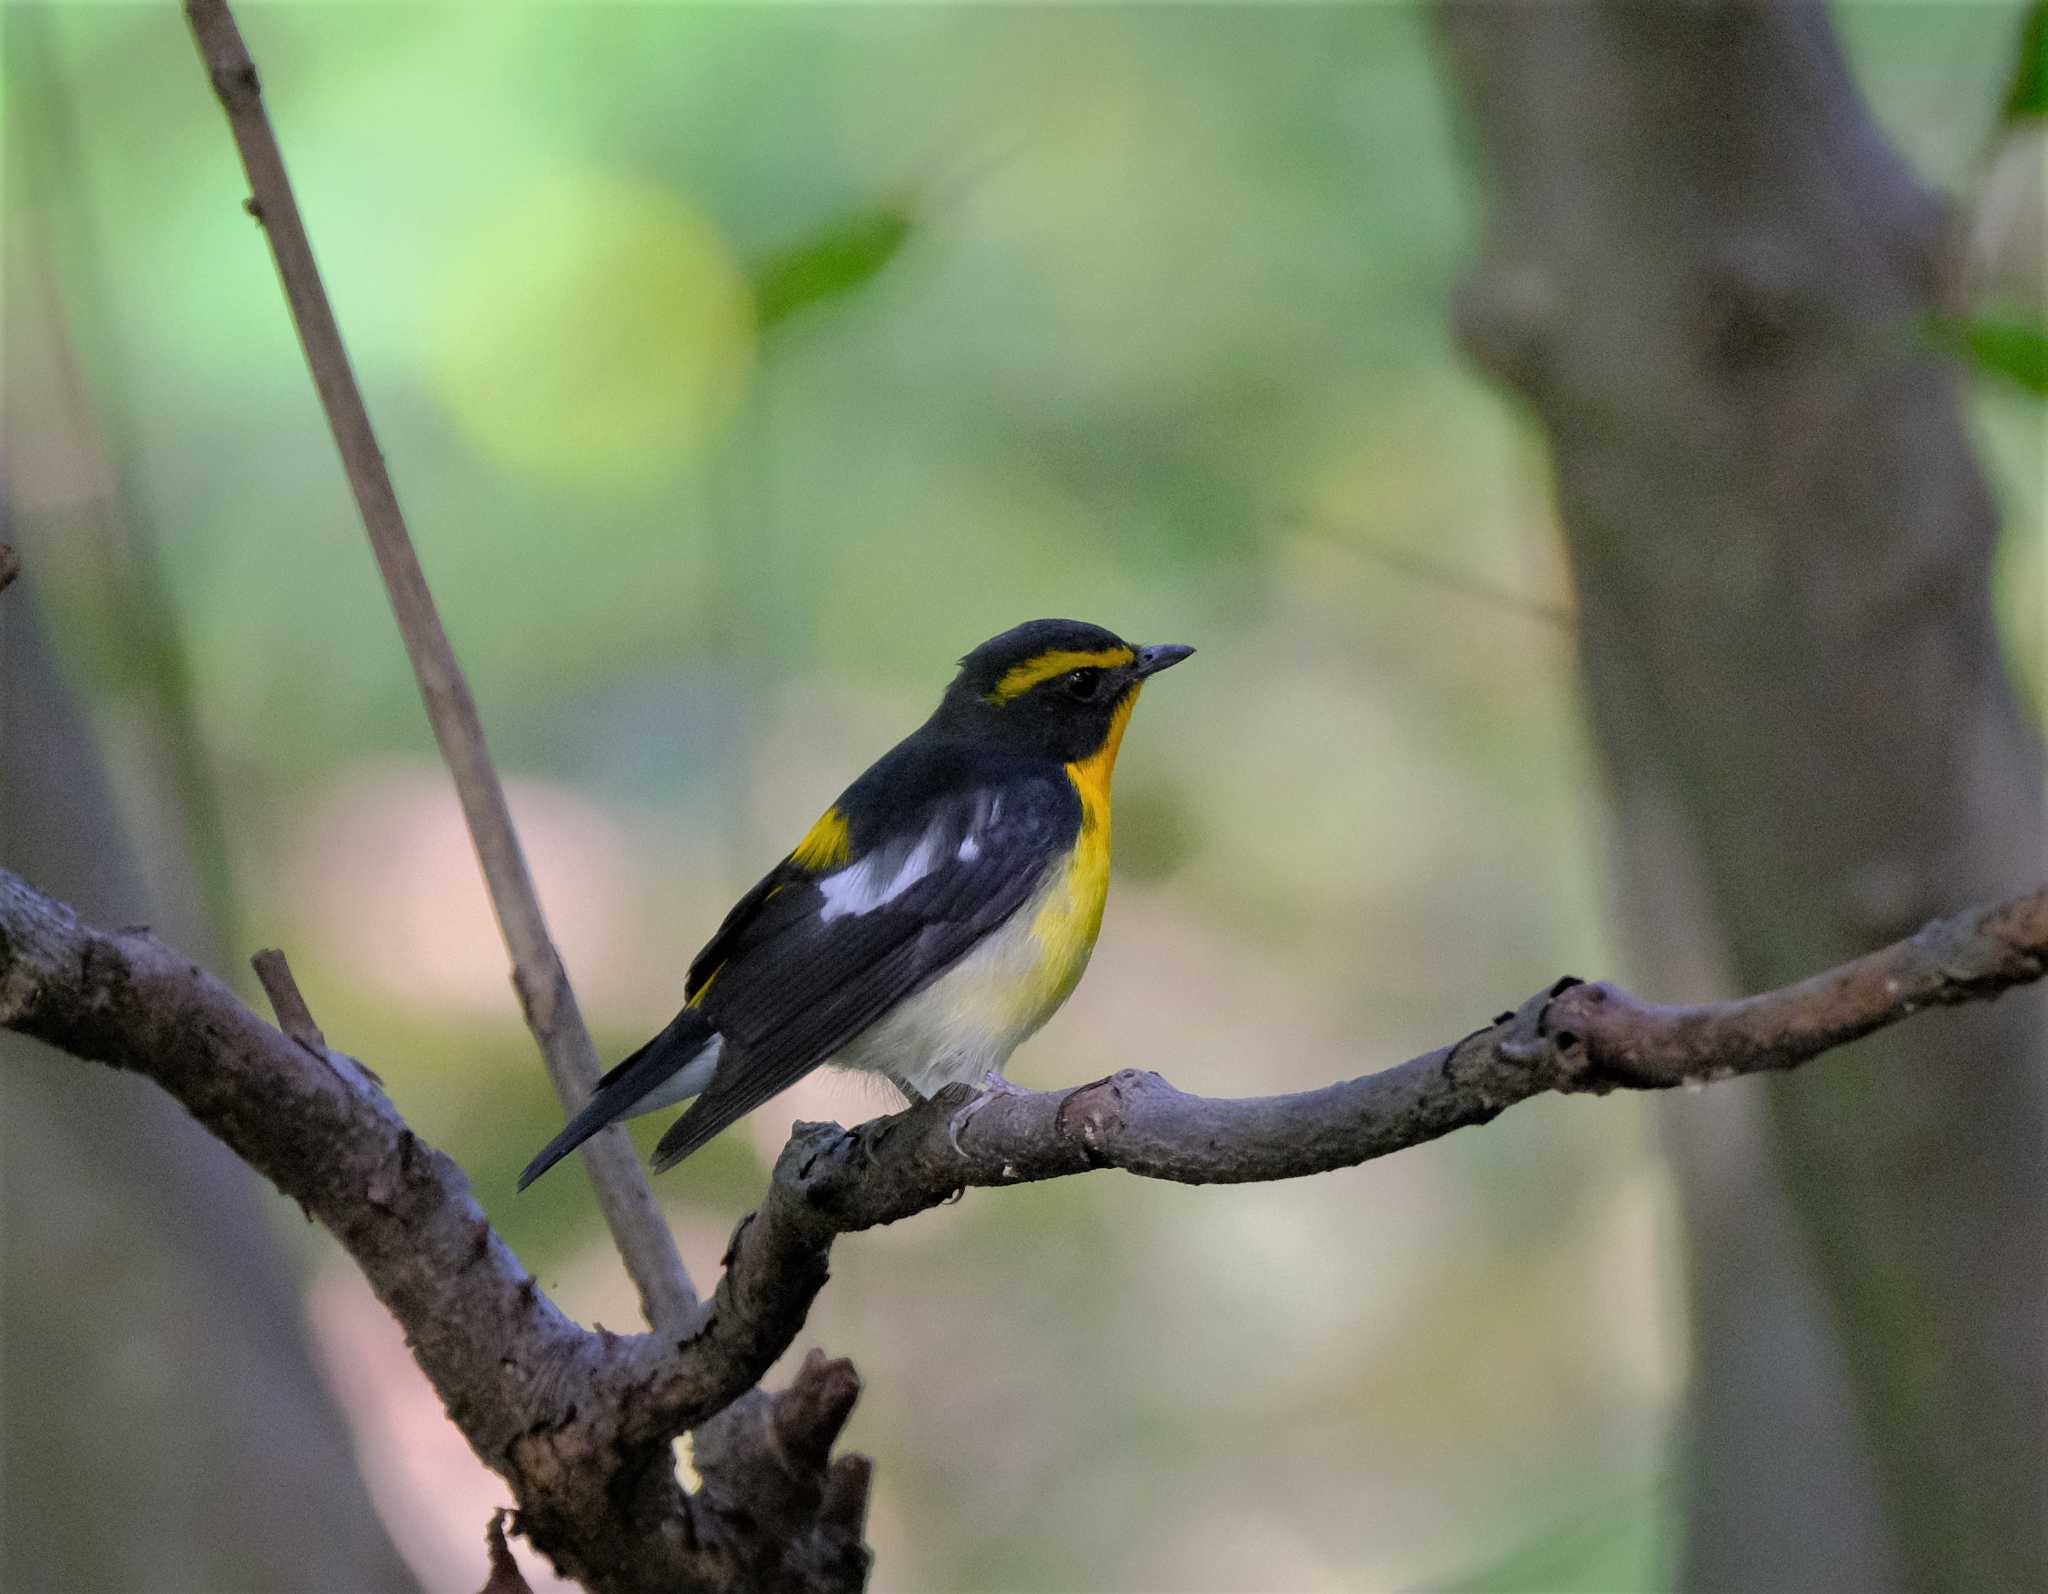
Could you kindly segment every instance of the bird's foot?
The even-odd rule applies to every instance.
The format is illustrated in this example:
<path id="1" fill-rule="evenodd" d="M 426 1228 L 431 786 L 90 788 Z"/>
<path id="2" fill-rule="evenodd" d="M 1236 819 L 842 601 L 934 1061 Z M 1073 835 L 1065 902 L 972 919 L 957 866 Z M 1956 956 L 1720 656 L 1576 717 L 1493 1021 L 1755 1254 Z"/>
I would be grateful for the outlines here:
<path id="1" fill-rule="evenodd" d="M 985 1074 L 982 1092 L 964 1105 L 950 1119 L 948 1127 L 948 1141 L 954 1152 L 964 1159 L 967 1155 L 960 1142 L 960 1137 L 973 1117 L 999 1097 L 1031 1094 L 1028 1090 L 1011 1082 L 993 1070 Z"/>

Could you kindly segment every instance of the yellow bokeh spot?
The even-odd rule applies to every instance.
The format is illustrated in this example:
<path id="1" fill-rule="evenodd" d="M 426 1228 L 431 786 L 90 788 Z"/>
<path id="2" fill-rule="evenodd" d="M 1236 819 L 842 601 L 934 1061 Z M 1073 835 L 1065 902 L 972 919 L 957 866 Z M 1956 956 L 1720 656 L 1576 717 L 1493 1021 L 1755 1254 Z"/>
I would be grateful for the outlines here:
<path id="1" fill-rule="evenodd" d="M 579 482 L 646 481 L 693 462 L 720 438 L 743 396 L 755 357 L 755 315 L 749 281 L 714 226 L 676 194 L 655 184 L 588 169 L 559 173 L 507 197 L 462 238 L 446 264 L 432 331 L 435 375 L 460 426 L 476 445 L 507 466 Z"/>

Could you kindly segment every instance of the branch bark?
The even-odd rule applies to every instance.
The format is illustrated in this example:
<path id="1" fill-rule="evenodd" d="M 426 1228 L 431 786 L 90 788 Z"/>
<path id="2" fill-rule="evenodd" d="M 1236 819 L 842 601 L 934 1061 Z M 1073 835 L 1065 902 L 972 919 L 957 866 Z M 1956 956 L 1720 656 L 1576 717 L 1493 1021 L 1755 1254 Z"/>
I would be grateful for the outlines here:
<path id="1" fill-rule="evenodd" d="M 1186 1096 L 1155 1074 L 1129 1070 L 1071 1090 L 998 1096 L 953 1137 L 951 1095 L 863 1125 L 799 1124 L 780 1157 L 765 1202 L 738 1225 L 717 1290 L 681 1326 L 628 1337 L 579 1328 L 552 1304 L 489 1225 L 458 1166 L 414 1135 L 369 1073 L 336 1052 L 318 1056 L 251 1013 L 226 987 L 144 931 L 98 931 L 12 874 L 0 870 L 0 1023 L 85 1058 L 146 1074 L 337 1237 L 405 1328 L 415 1354 L 474 1450 L 512 1486 L 521 1528 L 568 1574 L 600 1591 L 858 1588 L 864 1572 L 865 1461 L 829 1455 L 859 1387 L 847 1365 L 811 1357 L 791 1389 L 769 1397 L 753 1387 L 801 1329 L 837 1235 L 902 1220 L 975 1187 L 1005 1186 L 1108 1168 L 1181 1183 L 1234 1183 L 1302 1176 L 1363 1162 L 1484 1122 L 1535 1094 L 1670 1086 L 1788 1067 L 1929 1007 L 1985 1000 L 2048 969 L 2048 889 L 1932 924 L 1909 939 L 1788 988 L 1739 1001 L 1680 1008 L 1645 1005 L 1611 984 L 1562 980 L 1465 1038 L 1387 1070 L 1311 1092 L 1235 1101 Z M 721 1412 L 697 1496 L 677 1484 L 668 1445 Z"/>
<path id="2" fill-rule="evenodd" d="M 598 1059 L 539 901 L 469 685 L 452 649 L 416 553 L 319 272 L 261 96 L 256 68 L 225 0 L 187 0 L 186 12 L 253 189 L 248 208 L 265 229 L 299 336 L 412 664 L 440 751 L 451 772 L 513 965 L 515 986 L 565 1111 L 580 1109 L 601 1075 Z M 623 1130 L 613 1127 L 587 1141 L 582 1152 L 606 1220 L 651 1324 L 678 1323 L 695 1304 L 694 1292 L 658 1202 Z"/>

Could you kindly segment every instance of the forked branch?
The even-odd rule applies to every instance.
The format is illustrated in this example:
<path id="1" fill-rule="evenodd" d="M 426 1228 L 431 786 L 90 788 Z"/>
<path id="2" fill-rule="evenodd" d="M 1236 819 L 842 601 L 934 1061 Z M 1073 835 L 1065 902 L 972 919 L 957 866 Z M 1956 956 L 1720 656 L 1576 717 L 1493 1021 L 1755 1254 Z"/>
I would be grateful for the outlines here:
<path id="1" fill-rule="evenodd" d="M 1931 924 L 1916 935 L 1790 987 L 1735 1001 L 1677 1008 L 1642 1003 L 1614 985 L 1561 981 L 1464 1039 L 1389 1069 L 1310 1092 L 1233 1101 L 1186 1096 L 1157 1075 L 1129 1070 L 1074 1089 L 996 1097 L 954 1142 L 948 1098 L 852 1128 L 801 1123 L 780 1155 L 766 1199 L 736 1230 L 718 1290 L 677 1327 L 626 1338 L 578 1327 L 546 1298 L 477 1208 L 461 1169 L 415 1137 L 372 1077 L 283 1034 L 248 1010 L 225 986 L 143 931 L 100 931 L 0 870 L 0 1025 L 156 1080 L 241 1156 L 336 1234 L 397 1318 L 458 1427 L 519 1500 L 521 1527 L 567 1571 L 600 1590 L 858 1587 L 865 1463 L 826 1458 L 856 1389 L 850 1368 L 816 1358 L 781 1396 L 747 1393 L 801 1329 L 837 1235 L 903 1219 L 971 1187 L 1017 1184 L 1109 1167 L 1182 1183 L 1252 1182 L 1321 1173 L 1424 1143 L 1542 1093 L 1662 1088 L 1790 1067 L 1927 1008 L 1979 1000 L 2041 978 L 2048 963 L 2048 889 Z M 668 1442 L 745 1398 L 744 1421 L 725 1424 L 704 1493 L 685 1496 L 668 1461 Z M 735 1475 L 756 1488 L 771 1469 L 786 1534 L 764 1538 L 746 1509 L 723 1510 Z"/>

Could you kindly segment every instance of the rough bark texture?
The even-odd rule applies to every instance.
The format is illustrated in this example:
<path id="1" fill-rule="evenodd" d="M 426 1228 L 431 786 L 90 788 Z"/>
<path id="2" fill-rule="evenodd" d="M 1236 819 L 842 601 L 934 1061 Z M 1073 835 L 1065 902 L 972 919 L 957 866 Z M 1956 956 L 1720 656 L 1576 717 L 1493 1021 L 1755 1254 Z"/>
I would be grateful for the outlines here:
<path id="1" fill-rule="evenodd" d="M 346 1427 L 312 1360 L 294 1281 L 257 1188 L 230 1152 L 163 1094 L 103 1070 L 89 1070 L 19 1034 L 0 1034 L 0 1548 L 0 1587 L 24 1590 L 162 1590 L 174 1594 L 265 1588 L 369 1594 L 414 1587 L 360 1480 Z M 37 618 L 32 576 L 0 598 L 0 855 L 115 922 L 149 918 L 203 940 L 194 913 L 153 898 L 127 849 L 80 705 L 57 676 Z"/>
<path id="2" fill-rule="evenodd" d="M 851 1367 L 813 1354 L 791 1388 L 771 1397 L 754 1385 L 801 1329 L 836 1235 L 914 1216 L 973 1186 L 1001 1186 L 1111 1167 L 1184 1183 L 1244 1182 L 1325 1172 L 1437 1138 L 1542 1092 L 1653 1088 L 1794 1064 L 1932 1005 L 1977 1001 L 2041 977 L 2048 962 L 2048 890 L 1931 926 L 1910 940 L 1776 993 L 1708 1008 L 1653 1008 L 1613 986 L 1564 980 L 1460 1041 L 1380 1073 L 1298 1095 L 1230 1101 L 1184 1096 L 1156 1075 L 1127 1071 L 1066 1092 L 999 1094 L 963 1123 L 950 1096 L 856 1128 L 800 1124 L 779 1160 L 767 1199 L 737 1228 L 717 1290 L 683 1324 L 628 1338 L 576 1326 L 547 1299 L 482 1216 L 460 1168 L 409 1131 L 370 1073 L 342 1054 L 271 1028 L 198 967 L 144 931 L 104 932 L 0 870 L 0 1025 L 156 1080 L 231 1148 L 336 1235 L 405 1329 L 410 1346 L 476 1453 L 510 1483 L 522 1529 L 567 1573 L 599 1591 L 859 1588 L 865 1574 L 866 1461 L 829 1454 L 859 1390 Z M 696 1428 L 704 1489 L 690 1497 L 677 1481 L 669 1442 Z"/>
<path id="3" fill-rule="evenodd" d="M 1448 51 L 1496 189 L 1493 234 L 1459 309 L 1473 354 L 1531 401 L 1546 428 L 1581 601 L 1582 653 L 1595 724 L 1617 801 L 1640 976 L 1692 998 L 1724 979 L 1754 989 L 1862 950 L 1924 917 L 2038 870 L 2044 843 L 2041 753 L 2001 666 L 1988 595 L 1995 513 L 1958 421 L 1955 376 L 1931 358 L 1917 328 L 1938 301 L 1943 214 L 1872 127 L 1818 7 L 1765 3 L 1450 5 L 1443 12 Z M 1770 1085 L 1727 1139 L 1682 1147 L 1694 1237 L 1696 1379 L 1687 1587 L 2048 1587 L 2048 1544 L 2039 1494 L 2048 1399 L 2047 1170 L 2041 1001 L 2032 998 L 1864 1044 L 1860 1065 L 1790 1089 Z M 1724 1198 L 1732 1162 L 1763 1205 L 1732 1211 Z M 1812 1399 L 1834 1379 L 1846 1399 Z"/>

